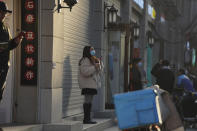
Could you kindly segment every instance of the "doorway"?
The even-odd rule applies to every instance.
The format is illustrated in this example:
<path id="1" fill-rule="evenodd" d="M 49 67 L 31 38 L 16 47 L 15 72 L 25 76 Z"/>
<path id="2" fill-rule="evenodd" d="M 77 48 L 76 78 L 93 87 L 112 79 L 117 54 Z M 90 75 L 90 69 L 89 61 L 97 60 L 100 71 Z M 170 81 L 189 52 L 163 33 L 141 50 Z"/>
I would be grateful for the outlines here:
<path id="1" fill-rule="evenodd" d="M 124 49 L 123 51 L 124 45 L 124 40 L 125 36 L 119 31 L 111 31 L 109 32 L 108 47 L 108 78 L 107 83 L 106 94 L 105 109 L 114 109 L 114 105 L 113 98 L 114 95 L 123 92 L 122 83 L 124 79 L 121 78 L 124 76 L 122 73 L 124 58 Z"/>
<path id="2" fill-rule="evenodd" d="M 20 64 L 21 59 L 20 61 L 21 51 L 21 46 L 18 46 L 16 50 L 14 50 L 14 63 L 12 64 L 16 65 L 12 68 L 14 68 L 14 78 L 13 99 L 13 122 L 17 122 L 17 114 L 18 98 L 18 90 L 20 86 L 20 70 L 21 62 Z M 20 34 L 21 28 L 21 0 L 13 0 L 14 6 L 14 11 L 13 9 L 14 15 L 14 36 L 16 36 L 19 32 Z"/>
<path id="3" fill-rule="evenodd" d="M 108 70 L 109 68 L 108 77 L 108 82 L 107 95 L 107 99 L 106 108 L 108 109 L 112 109 L 114 108 L 113 101 L 113 95 L 118 94 L 116 93 L 120 93 L 119 78 L 120 62 L 120 51 L 119 44 L 121 43 L 117 42 L 110 42 L 110 44 L 108 45 L 110 45 L 108 53 L 108 63 L 109 67 Z"/>
<path id="4" fill-rule="evenodd" d="M 15 83 L 17 76 L 15 75 L 17 70 L 16 66 L 18 66 L 19 65 L 15 62 L 17 61 L 16 58 L 18 58 L 18 55 L 16 50 L 14 50 L 10 52 L 9 70 L 6 81 L 6 84 L 3 96 L 3 99 L 1 103 L 0 104 L 0 123 L 9 123 L 13 122 L 13 108 L 14 98 L 13 94 L 15 94 L 14 91 L 16 85 Z M 19 14 L 17 10 L 15 10 L 20 8 L 16 6 L 19 4 L 19 0 L 4 0 L 8 7 L 8 9 L 13 11 L 12 14 L 8 14 L 8 16 L 6 16 L 5 21 L 4 20 L 5 25 L 9 28 L 11 37 L 13 37 L 16 35 L 17 31 L 16 27 L 18 27 L 18 20 L 20 20 Z M 18 48 L 17 50 L 19 50 Z"/>
<path id="5" fill-rule="evenodd" d="M 24 69 L 21 64 L 28 64 L 24 62 L 26 59 L 22 61 L 21 56 L 22 56 L 21 52 L 23 52 L 24 52 L 24 47 L 25 43 L 27 46 L 27 38 L 33 38 L 32 35 L 28 35 L 26 34 L 21 44 L 15 51 L 15 57 L 14 70 L 15 68 L 14 77 L 14 81 L 13 100 L 13 121 L 19 123 L 36 123 L 38 119 L 37 112 L 38 114 L 38 102 L 37 97 L 38 99 L 37 85 L 31 85 L 23 84 L 21 83 L 21 79 L 25 77 L 25 74 L 21 74 L 21 70 Z M 32 23 L 27 23 L 29 22 L 26 16 L 29 15 L 36 10 L 37 11 L 38 4 L 35 1 L 34 6 L 28 4 L 32 2 L 30 2 L 25 0 L 14 0 L 14 9 L 15 13 L 14 18 L 14 23 L 15 35 L 22 31 L 20 30 L 25 26 L 32 27 L 32 29 L 28 28 L 24 29 L 29 32 L 34 30 L 34 25 L 33 27 L 31 26 L 36 24 Z M 31 7 L 35 7 L 34 10 L 29 11 L 27 10 Z M 27 57 L 27 56 L 23 54 L 23 58 L 28 58 Z M 35 28 L 37 29 L 37 25 Z M 32 44 L 35 44 L 32 42 L 31 40 Z M 23 47 L 23 51 L 22 51 L 22 47 Z M 29 7 L 28 9 L 26 8 Z"/>

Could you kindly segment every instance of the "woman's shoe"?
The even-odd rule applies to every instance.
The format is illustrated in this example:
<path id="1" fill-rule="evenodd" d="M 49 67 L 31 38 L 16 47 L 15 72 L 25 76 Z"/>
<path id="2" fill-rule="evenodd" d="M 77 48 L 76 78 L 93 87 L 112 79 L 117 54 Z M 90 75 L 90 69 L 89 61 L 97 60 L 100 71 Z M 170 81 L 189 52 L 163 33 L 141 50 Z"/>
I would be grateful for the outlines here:
<path id="1" fill-rule="evenodd" d="M 84 103 L 83 105 L 84 111 L 84 118 L 83 123 L 86 124 L 95 124 L 98 122 L 92 121 L 91 120 L 90 114 L 91 110 L 91 104 Z"/>
<path id="2" fill-rule="evenodd" d="M 83 124 L 96 124 L 98 122 L 92 121 L 83 121 Z"/>

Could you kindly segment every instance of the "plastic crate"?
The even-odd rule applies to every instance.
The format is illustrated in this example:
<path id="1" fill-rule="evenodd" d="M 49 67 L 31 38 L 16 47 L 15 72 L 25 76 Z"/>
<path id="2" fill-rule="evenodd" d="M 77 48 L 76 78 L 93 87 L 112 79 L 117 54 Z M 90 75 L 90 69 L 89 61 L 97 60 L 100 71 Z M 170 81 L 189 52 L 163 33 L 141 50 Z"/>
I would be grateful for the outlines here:
<path id="1" fill-rule="evenodd" d="M 118 120 L 118 124 L 120 129 L 126 129 L 130 128 L 139 127 L 152 124 L 161 123 L 161 121 L 158 115 L 158 113 L 156 103 L 156 96 L 157 96 L 154 89 L 146 89 L 144 90 L 134 91 L 132 92 L 114 95 L 114 100 L 117 118 Z"/>

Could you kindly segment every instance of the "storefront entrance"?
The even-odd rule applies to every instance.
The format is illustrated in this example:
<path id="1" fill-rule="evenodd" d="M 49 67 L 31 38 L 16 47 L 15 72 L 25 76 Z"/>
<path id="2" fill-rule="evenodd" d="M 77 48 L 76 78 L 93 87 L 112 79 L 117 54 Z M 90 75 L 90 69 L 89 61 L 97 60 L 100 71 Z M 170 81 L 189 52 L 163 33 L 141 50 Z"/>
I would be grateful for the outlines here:
<path id="1" fill-rule="evenodd" d="M 10 55 L 10 66 L 9 71 L 7 77 L 6 83 L 6 87 L 3 95 L 3 99 L 1 103 L 0 104 L 0 123 L 8 123 L 12 122 L 13 118 L 13 102 L 13 92 L 15 73 L 16 69 L 14 65 L 17 65 L 15 64 L 16 60 L 15 58 L 16 54 L 16 51 L 12 51 Z M 12 37 L 15 36 L 16 27 L 15 24 L 17 19 L 14 20 L 16 14 L 14 13 L 7 15 L 4 22 L 8 26 L 10 30 L 10 34 Z M 8 9 L 12 10 L 14 12 L 15 9 L 14 2 L 18 3 L 16 1 L 12 0 L 4 0 L 7 4 L 8 5 Z"/>
<path id="2" fill-rule="evenodd" d="M 15 122 L 26 123 L 36 123 L 37 121 L 37 109 L 38 111 L 37 104 L 37 93 L 37 86 L 21 86 L 21 45 L 15 49 L 11 51 L 10 56 L 10 64 L 9 71 L 6 82 L 6 86 L 5 91 L 3 96 L 3 100 L 0 104 L 0 123 L 11 123 Z M 21 0 L 4 0 L 7 4 L 9 9 L 12 10 L 13 13 L 6 17 L 5 22 L 5 24 L 9 27 L 11 36 L 14 37 L 19 33 L 21 32 L 21 11 L 23 7 L 21 5 Z"/>
<path id="3" fill-rule="evenodd" d="M 113 109 L 114 107 L 113 99 L 113 95 L 123 92 L 123 88 L 124 74 L 124 51 L 125 37 L 121 32 L 117 31 L 113 31 L 109 32 L 109 38 L 108 43 L 109 41 L 108 48 L 108 79 L 106 91 L 106 97 L 105 108 L 108 109 Z"/>

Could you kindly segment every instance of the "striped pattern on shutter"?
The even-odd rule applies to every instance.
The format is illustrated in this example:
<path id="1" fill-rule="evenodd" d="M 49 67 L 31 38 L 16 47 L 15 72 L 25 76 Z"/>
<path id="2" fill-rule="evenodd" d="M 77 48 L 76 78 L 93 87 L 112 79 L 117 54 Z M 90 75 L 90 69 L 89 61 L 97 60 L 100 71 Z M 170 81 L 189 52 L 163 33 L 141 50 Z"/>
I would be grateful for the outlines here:
<path id="1" fill-rule="evenodd" d="M 65 117 L 78 114 L 83 113 L 83 109 L 82 106 L 84 99 L 82 95 L 81 94 L 81 89 L 79 89 L 78 82 L 78 62 L 79 60 L 82 56 L 83 48 L 90 43 L 91 35 L 91 22 L 92 17 L 91 15 L 93 11 L 91 11 L 92 5 L 91 7 L 92 1 L 93 0 L 82 0 L 74 6 L 71 12 L 69 10 L 63 9 L 64 13 L 64 67 L 63 72 L 64 76 L 63 83 L 63 117 Z"/>

